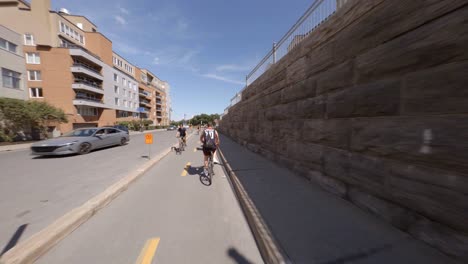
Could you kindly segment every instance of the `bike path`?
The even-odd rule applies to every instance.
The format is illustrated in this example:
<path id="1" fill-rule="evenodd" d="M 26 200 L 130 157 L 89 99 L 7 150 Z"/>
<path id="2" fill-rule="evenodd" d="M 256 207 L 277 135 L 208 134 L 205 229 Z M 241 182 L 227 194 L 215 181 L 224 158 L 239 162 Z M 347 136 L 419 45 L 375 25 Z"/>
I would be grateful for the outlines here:
<path id="1" fill-rule="evenodd" d="M 66 263 L 70 264 L 79 263 L 141 263 L 136 259 L 153 258 L 151 263 L 157 264 L 172 263 L 263 263 L 253 237 L 237 201 L 220 165 L 215 165 L 215 175 L 211 185 L 200 175 L 202 171 L 202 150 L 193 150 L 199 145 L 198 138 L 194 136 L 188 140 L 188 148 L 179 156 L 173 151 L 150 170 L 124 193 L 114 200 L 108 207 L 101 210 L 91 219 L 66 238 L 36 262 L 51 264 Z M 191 165 L 186 167 L 189 161 Z"/>

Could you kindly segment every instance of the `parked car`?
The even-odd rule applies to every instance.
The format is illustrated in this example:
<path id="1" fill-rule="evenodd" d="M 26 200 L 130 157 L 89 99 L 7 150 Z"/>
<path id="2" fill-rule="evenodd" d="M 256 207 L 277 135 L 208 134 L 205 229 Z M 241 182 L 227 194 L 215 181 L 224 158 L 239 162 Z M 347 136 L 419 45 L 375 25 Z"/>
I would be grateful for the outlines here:
<path id="1" fill-rule="evenodd" d="M 124 131 L 128 134 L 129 134 L 129 130 L 126 126 L 122 125 L 115 125 L 113 126 L 107 126 L 110 127 L 116 128 L 123 131 Z"/>
<path id="2" fill-rule="evenodd" d="M 87 128 L 77 129 L 56 138 L 44 140 L 33 144 L 31 150 L 33 155 L 55 155 L 80 154 L 86 154 L 93 150 L 110 146 L 119 145 L 125 145 L 129 140 L 129 135 L 124 131 L 114 128 L 103 127 L 101 128 Z"/>
<path id="3" fill-rule="evenodd" d="M 170 131 L 178 129 L 174 126 L 169 126 L 167 129 L 167 131 Z"/>

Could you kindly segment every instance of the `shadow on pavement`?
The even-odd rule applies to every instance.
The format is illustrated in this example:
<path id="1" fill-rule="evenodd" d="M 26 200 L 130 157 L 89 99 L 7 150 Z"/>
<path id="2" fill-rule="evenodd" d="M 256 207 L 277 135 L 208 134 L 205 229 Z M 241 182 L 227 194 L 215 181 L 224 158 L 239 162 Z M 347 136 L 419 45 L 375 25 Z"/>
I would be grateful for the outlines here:
<path id="1" fill-rule="evenodd" d="M 254 264 L 247 259 L 234 248 L 229 248 L 229 249 L 227 252 L 228 256 L 234 260 L 237 264 Z"/>
<path id="2" fill-rule="evenodd" d="M 212 184 L 211 180 L 208 176 L 204 175 L 203 170 L 203 166 L 196 167 L 190 166 L 186 168 L 187 173 L 190 175 L 194 175 L 199 176 L 199 179 L 202 184 L 206 186 L 210 186 Z"/>
<path id="3" fill-rule="evenodd" d="M 28 225 L 29 224 L 24 224 L 19 227 L 18 228 L 9 241 L 3 249 L 0 254 L 0 257 L 17 244 L 22 235 L 26 229 Z"/>
<path id="4" fill-rule="evenodd" d="M 346 201 L 325 191 L 318 186 L 265 158 L 248 150 L 225 136 L 220 134 L 222 144 L 221 148 L 225 157 L 252 200 L 276 239 L 293 263 L 321 263 L 326 264 L 347 263 L 453 263 L 445 255 L 414 239 Z"/>

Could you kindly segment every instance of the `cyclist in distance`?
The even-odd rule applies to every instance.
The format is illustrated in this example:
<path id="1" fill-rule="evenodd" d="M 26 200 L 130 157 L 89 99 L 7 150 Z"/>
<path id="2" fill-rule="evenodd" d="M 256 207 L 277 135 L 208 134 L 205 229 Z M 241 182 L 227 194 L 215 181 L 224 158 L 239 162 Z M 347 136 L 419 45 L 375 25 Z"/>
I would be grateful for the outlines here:
<path id="1" fill-rule="evenodd" d="M 203 144 L 204 164 L 204 174 L 208 176 L 208 159 L 211 154 L 214 157 L 216 151 L 219 146 L 220 142 L 219 140 L 219 136 L 216 130 L 214 129 L 213 128 L 211 122 L 210 124 L 209 122 L 207 127 L 200 136 L 200 140 Z"/>
<path id="2" fill-rule="evenodd" d="M 183 126 L 182 124 L 181 124 L 178 129 L 179 135 L 181 139 L 184 144 L 185 146 L 186 144 L 186 130 Z"/>

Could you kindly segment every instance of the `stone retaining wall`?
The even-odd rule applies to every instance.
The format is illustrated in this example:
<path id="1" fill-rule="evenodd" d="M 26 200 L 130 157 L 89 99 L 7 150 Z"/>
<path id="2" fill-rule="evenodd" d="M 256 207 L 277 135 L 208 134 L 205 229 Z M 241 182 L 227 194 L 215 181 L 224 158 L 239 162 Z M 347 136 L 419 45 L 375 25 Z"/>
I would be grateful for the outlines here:
<path id="1" fill-rule="evenodd" d="M 376 0 L 350 0 L 334 15 L 246 89 L 242 92 L 242 101 L 230 108 L 220 124 L 221 131 L 250 149 L 292 169 L 328 190 L 380 216 L 388 222 L 450 255 L 468 262 L 468 0 L 424 0 L 406 1 Z"/>

